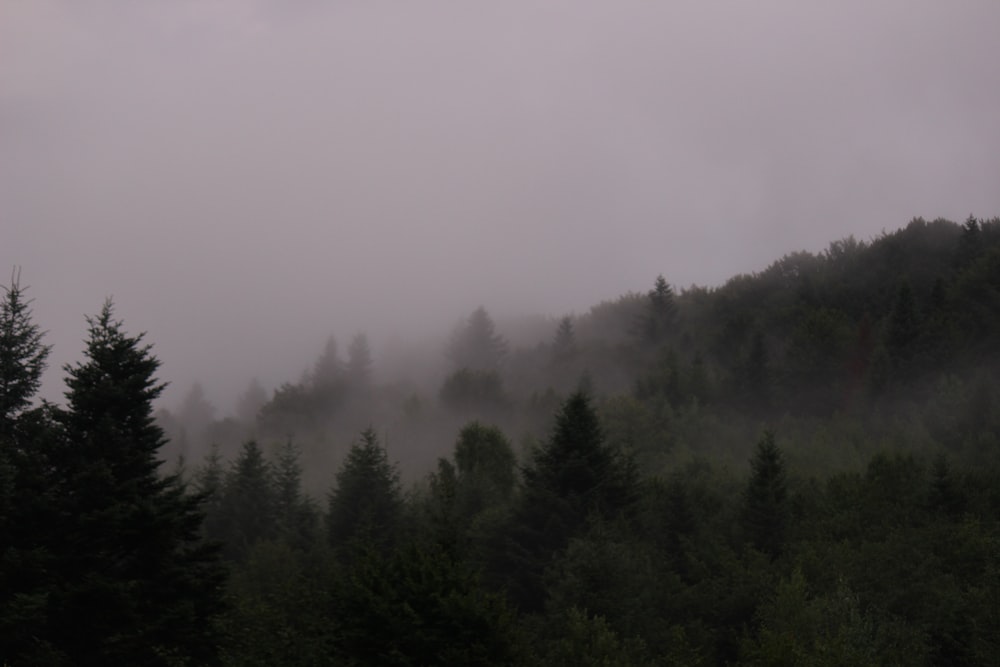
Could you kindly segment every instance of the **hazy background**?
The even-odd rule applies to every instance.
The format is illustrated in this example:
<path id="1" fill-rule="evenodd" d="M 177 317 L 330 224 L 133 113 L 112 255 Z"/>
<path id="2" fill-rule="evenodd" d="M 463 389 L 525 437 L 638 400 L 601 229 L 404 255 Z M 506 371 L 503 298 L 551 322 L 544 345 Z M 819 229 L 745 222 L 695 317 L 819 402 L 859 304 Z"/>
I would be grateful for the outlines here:
<path id="1" fill-rule="evenodd" d="M 387 341 L 444 334 L 481 303 L 500 321 L 522 313 L 564 314 L 650 285 L 661 271 L 674 286 L 714 285 L 798 249 L 817 251 L 849 233 L 866 239 L 918 217 L 959 219 L 1000 214 L 1000 69 L 997 65 L 998 2 L 828 2 L 823 9 L 796 2 L 363 2 L 192 0 L 149 2 L 0 0 L 0 279 L 18 264 L 54 351 L 44 395 L 59 398 L 63 363 L 78 358 L 88 314 L 112 294 L 129 331 L 148 330 L 175 401 L 198 379 L 223 414 L 253 375 L 267 387 L 296 379 L 334 332 L 344 345 L 359 330 L 370 333 L 376 364 Z"/>

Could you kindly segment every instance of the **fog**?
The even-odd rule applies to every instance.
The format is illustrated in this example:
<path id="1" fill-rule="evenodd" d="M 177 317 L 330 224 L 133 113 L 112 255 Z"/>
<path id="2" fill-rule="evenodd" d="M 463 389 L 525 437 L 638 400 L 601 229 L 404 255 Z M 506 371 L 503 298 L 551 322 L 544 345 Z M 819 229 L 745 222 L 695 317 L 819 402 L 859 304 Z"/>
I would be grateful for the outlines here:
<path id="1" fill-rule="evenodd" d="M 829 241 L 852 235 L 866 240 L 916 217 L 960 219 L 1000 213 L 1000 75 L 994 47 L 1000 3 L 840 2 L 818 8 L 791 2 L 719 3 L 566 2 L 414 3 L 218 0 L 140 3 L 3 0 L 0 4 L 0 272 L 18 266 L 53 350 L 44 396 L 59 398 L 63 364 L 79 358 L 87 314 L 112 295 L 129 331 L 147 331 L 171 387 L 164 400 L 176 404 L 196 380 L 223 414 L 254 376 L 268 389 L 299 378 L 333 332 L 343 344 L 361 330 L 370 334 L 377 373 L 381 352 L 404 341 L 430 355 L 459 319 L 484 304 L 501 325 L 523 315 L 578 313 L 630 291 L 647 290 L 660 272 L 675 286 L 720 284 L 733 274 L 758 270 L 789 251 L 821 251 Z"/>

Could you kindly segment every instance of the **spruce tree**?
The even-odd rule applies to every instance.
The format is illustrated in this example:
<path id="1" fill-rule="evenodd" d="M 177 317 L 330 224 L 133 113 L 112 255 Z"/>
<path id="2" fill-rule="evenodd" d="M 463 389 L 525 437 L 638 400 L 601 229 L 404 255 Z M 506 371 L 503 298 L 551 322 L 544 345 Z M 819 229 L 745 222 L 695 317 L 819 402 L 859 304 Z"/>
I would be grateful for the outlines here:
<path id="1" fill-rule="evenodd" d="M 19 272 L 15 272 L 9 287 L 3 286 L 5 293 L 0 309 L 0 437 L 9 437 L 13 428 L 13 423 L 15 416 L 27 408 L 40 386 L 50 348 L 42 343 L 43 333 L 33 321 L 30 307 L 31 301 L 24 298 L 24 290 L 19 283 Z"/>
<path id="2" fill-rule="evenodd" d="M 154 378 L 159 364 L 141 335 L 131 337 L 113 317 L 112 303 L 108 300 L 97 317 L 88 318 L 89 330 L 84 362 L 66 366 L 68 409 L 64 418 L 66 444 L 56 463 L 61 521 L 45 529 L 58 532 L 60 548 L 53 569 L 57 582 L 49 601 L 49 623 L 37 632 L 77 664 L 211 664 L 216 662 L 216 641 L 211 620 L 221 607 L 222 574 L 216 548 L 202 543 L 200 497 L 189 494 L 178 476 L 160 474 L 158 452 L 165 440 L 153 417 L 153 402 L 165 387 Z"/>
<path id="3" fill-rule="evenodd" d="M 262 450 L 256 442 L 252 440 L 244 443 L 236 460 L 225 477 L 220 512 L 222 533 L 221 538 L 224 543 L 224 555 L 234 560 L 242 560 L 257 542 L 274 538 L 277 533 L 277 506 L 272 467 L 264 457 Z"/>
<path id="4" fill-rule="evenodd" d="M 54 585 L 48 571 L 53 560 L 52 531 L 47 529 L 55 522 L 54 501 L 55 492 L 49 458 L 58 445 L 61 431 L 55 421 L 56 409 L 47 403 L 31 410 L 30 405 L 40 385 L 50 348 L 42 343 L 43 334 L 32 320 L 30 306 L 19 283 L 19 274 L 15 270 L 10 287 L 4 286 L 4 296 L 0 308 L 0 664 L 59 664 L 60 654 L 37 629 L 46 623 L 46 605 Z"/>
<path id="5" fill-rule="evenodd" d="M 757 549 L 773 557 L 779 554 L 783 546 L 788 513 L 787 500 L 787 485 L 784 460 L 781 452 L 775 443 L 773 434 L 768 430 L 757 444 L 754 456 L 751 460 L 751 476 L 744 494 L 743 525 L 747 541 Z"/>
<path id="6" fill-rule="evenodd" d="M 385 553 L 395 544 L 403 503 L 398 471 L 389 461 L 386 451 L 379 443 L 375 432 L 370 428 L 362 432 L 360 442 L 354 443 L 336 476 L 336 485 L 330 494 L 327 518 L 327 532 L 332 545 L 343 554 L 353 553 L 356 547 L 372 548 Z"/>
<path id="7" fill-rule="evenodd" d="M 586 393 L 578 391 L 568 398 L 556 418 L 556 423 L 548 443 L 535 452 L 530 463 L 524 470 L 524 488 L 520 503 L 514 512 L 511 539 L 499 564 L 501 577 L 506 579 L 511 596 L 524 611 L 538 611 L 544 600 L 543 574 L 555 555 L 564 550 L 571 538 L 582 533 L 591 519 L 616 520 L 628 514 L 635 503 L 637 492 L 636 474 L 631 460 L 606 444 L 597 413 Z"/>
<path id="8" fill-rule="evenodd" d="M 677 319 L 677 308 L 672 288 L 661 274 L 657 276 L 653 289 L 649 291 L 647 307 L 641 323 L 641 332 L 646 341 L 651 344 L 659 344 L 673 334 Z"/>
<path id="9" fill-rule="evenodd" d="M 472 370 L 491 371 L 497 370 L 502 364 L 507 353 L 508 346 L 505 338 L 496 332 L 494 322 L 484 307 L 480 306 L 469 317 L 466 322 L 453 332 L 447 352 L 448 357 L 455 365 L 457 369 L 467 368 Z"/>

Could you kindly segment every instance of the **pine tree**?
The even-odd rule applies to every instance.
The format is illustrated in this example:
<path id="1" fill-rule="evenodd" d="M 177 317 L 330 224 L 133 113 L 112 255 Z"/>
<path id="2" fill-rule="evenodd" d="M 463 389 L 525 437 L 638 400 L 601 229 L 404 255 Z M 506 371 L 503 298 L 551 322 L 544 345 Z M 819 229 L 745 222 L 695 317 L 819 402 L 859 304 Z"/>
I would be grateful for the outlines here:
<path id="1" fill-rule="evenodd" d="M 299 451 L 289 439 L 279 451 L 274 467 L 274 478 L 277 526 L 279 531 L 291 546 L 303 548 L 310 544 L 315 535 L 317 512 L 312 500 L 303 494 L 301 482 L 302 473 Z"/>
<path id="2" fill-rule="evenodd" d="M 577 351 L 575 334 L 571 316 L 566 316 L 561 319 L 552 344 L 551 359 L 551 363 L 556 366 L 561 366 L 566 364 L 572 360 L 576 355 Z"/>
<path id="3" fill-rule="evenodd" d="M 31 301 L 24 298 L 24 291 L 19 282 L 19 272 L 14 272 L 10 287 L 4 286 L 5 295 L 0 308 L 0 437 L 10 437 L 15 416 L 27 408 L 40 386 L 50 347 L 42 344 L 43 333 L 32 320 Z"/>
<path id="4" fill-rule="evenodd" d="M 782 550 L 787 520 L 787 486 L 784 461 L 780 450 L 775 443 L 773 433 L 767 431 L 758 443 L 751 464 L 751 476 L 744 494 L 743 525 L 747 539 L 754 547 L 771 556 L 775 556 Z"/>
<path id="5" fill-rule="evenodd" d="M 548 443 L 534 453 L 530 464 L 524 468 L 524 491 L 513 518 L 512 540 L 500 566 L 508 583 L 512 597 L 525 610 L 539 610 L 544 600 L 543 573 L 553 556 L 564 549 L 572 537 L 581 533 L 591 519 L 616 520 L 629 513 L 635 502 L 637 489 L 636 474 L 631 461 L 605 443 L 598 416 L 586 393 L 579 391 L 569 397 L 563 405 Z"/>
<path id="6" fill-rule="evenodd" d="M 661 343 L 669 336 L 673 334 L 677 319 L 677 307 L 672 289 L 662 274 L 657 276 L 653 289 L 647 295 L 648 300 L 646 312 L 643 317 L 641 329 L 642 335 L 648 343 L 655 344 Z"/>
<path id="7" fill-rule="evenodd" d="M 920 334 L 920 324 L 915 299 L 911 288 L 908 282 L 904 282 L 900 287 L 889 318 L 886 334 L 886 346 L 896 370 L 904 371 L 915 355 L 915 346 Z"/>
<path id="8" fill-rule="evenodd" d="M 351 341 L 348 348 L 347 377 L 352 386 L 356 390 L 363 390 L 368 388 L 371 383 L 372 369 L 372 356 L 367 336 L 363 333 L 355 336 Z"/>
<path id="9" fill-rule="evenodd" d="M 68 411 L 63 419 L 67 442 L 56 463 L 61 521 L 44 529 L 57 533 L 59 549 L 52 570 L 57 583 L 48 601 L 48 624 L 36 632 L 76 664 L 178 664 L 187 661 L 208 665 L 216 661 L 216 641 L 210 620 L 220 609 L 222 574 L 216 549 L 201 542 L 200 497 L 189 495 L 179 477 L 160 475 L 157 453 L 165 440 L 154 420 L 152 404 L 164 387 L 154 377 L 159 364 L 141 335 L 129 336 L 114 318 L 110 300 L 96 318 L 88 318 L 89 332 L 84 362 L 66 366 Z"/>
<path id="10" fill-rule="evenodd" d="M 480 306 L 469 316 L 468 320 L 453 333 L 448 350 L 448 356 L 458 369 L 467 368 L 472 370 L 491 371 L 499 368 L 507 354 L 507 341 L 495 331 L 495 324 L 484 307 Z"/>
<path id="11" fill-rule="evenodd" d="M 59 651 L 37 630 L 46 624 L 47 602 L 55 586 L 49 573 L 54 556 L 50 526 L 56 521 L 51 456 L 60 444 L 61 430 L 55 419 L 58 410 L 46 403 L 31 410 L 29 406 L 40 385 L 50 347 L 42 344 L 43 334 L 32 320 L 30 306 L 19 283 L 19 274 L 15 271 L 0 307 L 0 664 L 59 664 Z"/>
<path id="12" fill-rule="evenodd" d="M 225 544 L 225 556 L 234 559 L 243 559 L 256 543 L 275 537 L 277 532 L 277 507 L 272 468 L 266 460 L 258 444 L 252 440 L 244 443 L 230 471 L 226 474 L 220 510 L 222 531 L 221 538 Z"/>
<path id="13" fill-rule="evenodd" d="M 402 495 L 398 471 L 389 461 L 386 451 L 381 446 L 374 431 L 370 428 L 361 433 L 361 440 L 352 445 L 345 461 L 336 475 L 336 485 L 330 494 L 327 518 L 327 532 L 332 545 L 346 555 L 360 543 L 386 552 L 395 542 L 402 506 Z"/>

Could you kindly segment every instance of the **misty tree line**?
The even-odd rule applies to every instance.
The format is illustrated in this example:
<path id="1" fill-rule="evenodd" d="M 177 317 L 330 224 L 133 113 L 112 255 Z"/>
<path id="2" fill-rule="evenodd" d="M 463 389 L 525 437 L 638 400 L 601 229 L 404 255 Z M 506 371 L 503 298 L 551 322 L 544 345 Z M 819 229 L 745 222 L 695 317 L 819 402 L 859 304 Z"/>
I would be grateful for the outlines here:
<path id="1" fill-rule="evenodd" d="M 67 406 L 32 405 L 47 352 L 16 279 L 7 290 L 0 331 L 3 404 L 0 515 L 2 532 L 0 641 L 7 664 L 72 664 L 102 661 L 150 664 L 465 664 L 628 665 L 663 664 L 994 665 L 1000 633 L 1000 416 L 996 399 L 994 342 L 1000 326 L 1000 222 L 970 219 L 963 225 L 919 220 L 870 242 L 838 241 L 821 255 L 791 254 L 756 275 L 737 276 L 718 289 L 675 290 L 660 276 L 650 289 L 554 322 L 549 339 L 532 348 L 512 348 L 482 307 L 455 330 L 447 346 L 449 367 L 436 391 L 375 379 L 368 341 L 356 337 L 343 364 L 332 339 L 307 377 L 250 401 L 242 419 L 211 424 L 217 446 L 173 472 L 157 465 L 165 443 L 151 406 L 159 391 L 151 349 L 113 318 L 110 303 L 91 321 L 85 361 L 67 369 Z M 401 471 L 436 439 L 439 458 L 426 474 Z M 362 421 L 396 423 L 391 443 Z M 348 427 L 347 447 L 331 445 Z"/>

